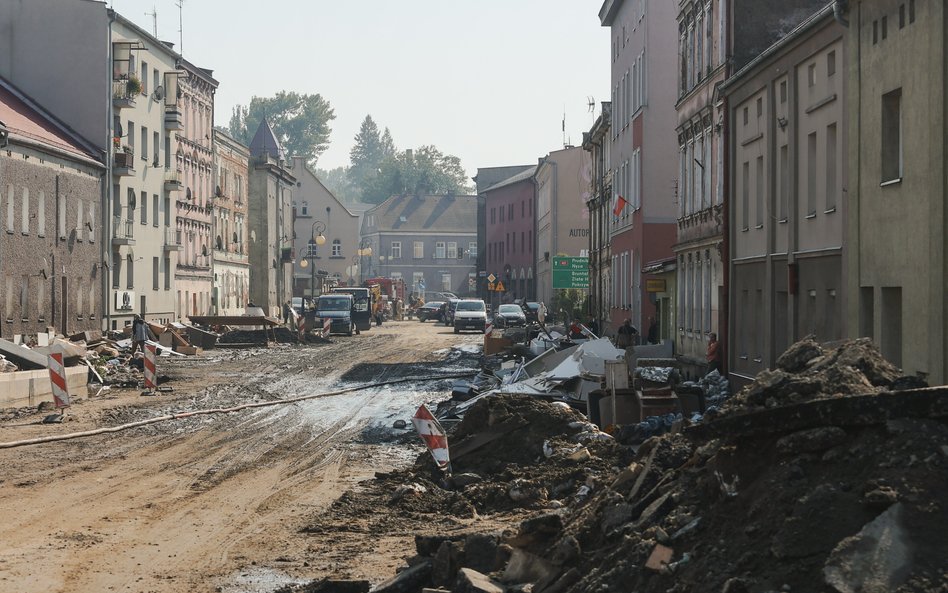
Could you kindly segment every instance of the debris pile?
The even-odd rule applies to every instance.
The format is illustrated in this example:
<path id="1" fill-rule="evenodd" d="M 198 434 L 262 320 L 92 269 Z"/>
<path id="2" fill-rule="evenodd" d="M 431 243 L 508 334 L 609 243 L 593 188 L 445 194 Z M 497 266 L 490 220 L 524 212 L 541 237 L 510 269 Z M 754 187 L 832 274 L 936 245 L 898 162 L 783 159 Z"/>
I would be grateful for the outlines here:
<path id="1" fill-rule="evenodd" d="M 440 480 L 426 453 L 407 471 L 379 475 L 362 493 L 347 493 L 329 513 L 343 526 L 353 512 L 380 514 L 374 504 L 386 504 L 393 512 L 371 526 L 380 532 L 434 526 L 416 535 L 415 549 L 404 571 L 374 590 L 380 593 L 405 592 L 437 587 L 444 591 L 531 591 L 535 593 L 646 591 L 730 593 L 891 591 L 925 593 L 948 590 L 948 515 L 944 508 L 948 486 L 948 388 L 885 390 L 901 386 L 899 372 L 865 341 L 855 340 L 830 349 L 808 343 L 795 344 L 778 366 L 725 403 L 721 414 L 632 448 L 594 431 L 578 412 L 536 398 L 502 394 L 477 401 L 449 436 L 454 468 L 452 479 Z M 492 519 L 490 531 L 477 533 L 477 521 Z"/>

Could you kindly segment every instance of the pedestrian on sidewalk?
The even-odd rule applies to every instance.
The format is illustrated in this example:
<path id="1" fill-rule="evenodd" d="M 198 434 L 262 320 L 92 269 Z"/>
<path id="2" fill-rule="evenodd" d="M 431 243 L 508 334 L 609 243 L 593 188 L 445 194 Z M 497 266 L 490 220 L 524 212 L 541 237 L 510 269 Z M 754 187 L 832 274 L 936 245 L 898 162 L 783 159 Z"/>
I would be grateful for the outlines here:
<path id="1" fill-rule="evenodd" d="M 631 319 L 627 318 L 617 330 L 616 346 L 625 350 L 625 359 L 628 367 L 632 372 L 632 363 L 634 359 L 634 344 L 635 338 L 638 334 L 638 330 L 631 323 Z"/>
<path id="2" fill-rule="evenodd" d="M 283 305 L 283 321 L 284 325 L 288 324 L 292 316 L 292 308 L 291 303 L 288 299 Z"/>
<path id="3" fill-rule="evenodd" d="M 710 333 L 706 356 L 708 367 L 708 373 L 717 370 L 720 374 L 721 368 L 721 352 L 716 333 Z"/>
<path id="4" fill-rule="evenodd" d="M 146 340 L 148 339 L 149 330 L 142 317 L 136 314 L 132 324 L 132 347 L 131 354 L 134 355 L 139 348 L 144 355 L 144 348 Z"/>

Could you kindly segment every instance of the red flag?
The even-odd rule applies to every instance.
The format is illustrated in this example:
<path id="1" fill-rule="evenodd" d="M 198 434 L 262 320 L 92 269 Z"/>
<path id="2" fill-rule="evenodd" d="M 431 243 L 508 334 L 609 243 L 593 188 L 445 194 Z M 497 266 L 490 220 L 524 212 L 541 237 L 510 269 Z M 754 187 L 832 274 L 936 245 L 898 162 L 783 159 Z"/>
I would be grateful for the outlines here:
<path id="1" fill-rule="evenodd" d="M 613 209 L 613 216 L 619 217 L 624 209 L 627 203 L 623 196 L 619 195 L 618 194 L 616 203 Z"/>

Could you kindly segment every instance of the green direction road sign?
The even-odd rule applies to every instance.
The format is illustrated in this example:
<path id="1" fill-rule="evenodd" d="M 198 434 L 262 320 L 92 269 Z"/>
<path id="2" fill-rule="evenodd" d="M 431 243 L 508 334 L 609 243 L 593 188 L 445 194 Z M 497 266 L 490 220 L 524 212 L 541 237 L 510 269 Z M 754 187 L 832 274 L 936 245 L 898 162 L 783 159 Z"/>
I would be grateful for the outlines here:
<path id="1" fill-rule="evenodd" d="M 587 257 L 569 257 L 559 256 L 552 259 L 552 275 L 553 289 L 589 289 L 589 266 Z"/>

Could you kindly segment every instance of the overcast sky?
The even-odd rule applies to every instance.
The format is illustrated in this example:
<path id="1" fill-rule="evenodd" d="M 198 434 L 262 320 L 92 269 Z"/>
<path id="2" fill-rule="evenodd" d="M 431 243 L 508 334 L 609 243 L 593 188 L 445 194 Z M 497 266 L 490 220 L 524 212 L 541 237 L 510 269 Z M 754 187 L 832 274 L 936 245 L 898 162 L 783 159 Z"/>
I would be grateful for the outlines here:
<path id="1" fill-rule="evenodd" d="M 609 98 L 609 34 L 598 23 L 599 0 L 265 0 L 183 0 L 183 54 L 196 65 L 212 69 L 220 84 L 216 98 L 216 124 L 226 127 L 234 104 L 247 104 L 252 96 L 269 96 L 280 90 L 322 94 L 335 110 L 330 147 L 318 161 L 321 168 L 346 165 L 354 137 L 365 115 L 370 113 L 381 128 L 388 126 L 399 149 L 433 143 L 445 152 L 459 156 L 471 175 L 480 167 L 534 163 L 538 157 L 563 146 L 561 121 L 566 113 L 566 135 L 576 145 L 594 120 L 587 107 L 589 96 L 598 103 Z M 153 31 L 152 8 L 157 10 L 158 37 L 179 44 L 178 9 L 174 0 L 110 0 L 116 10 L 148 31 Z"/>

